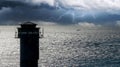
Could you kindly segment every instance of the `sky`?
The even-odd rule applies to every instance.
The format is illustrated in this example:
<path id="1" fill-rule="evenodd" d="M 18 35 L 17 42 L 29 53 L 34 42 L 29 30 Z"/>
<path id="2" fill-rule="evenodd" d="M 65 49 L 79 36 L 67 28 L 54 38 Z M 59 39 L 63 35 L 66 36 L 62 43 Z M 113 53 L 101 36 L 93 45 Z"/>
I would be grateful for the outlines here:
<path id="1" fill-rule="evenodd" d="M 120 26 L 120 0 L 0 0 L 0 24 L 17 24 L 21 22 L 28 21 L 34 21 L 39 23 L 42 22 L 51 22 L 53 25 L 53 23 L 66 25 L 71 24 L 76 24 L 81 25 L 81 23 L 91 25 L 95 24 L 106 25 L 115 25 Z"/>

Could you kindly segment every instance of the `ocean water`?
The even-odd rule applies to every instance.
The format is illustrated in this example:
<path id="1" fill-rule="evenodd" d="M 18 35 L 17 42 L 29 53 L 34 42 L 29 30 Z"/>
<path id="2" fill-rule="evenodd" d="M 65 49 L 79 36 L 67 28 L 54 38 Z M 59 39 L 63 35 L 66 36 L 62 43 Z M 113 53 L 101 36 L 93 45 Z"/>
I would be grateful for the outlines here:
<path id="1" fill-rule="evenodd" d="M 39 51 L 40 49 L 39 62 L 39 67 L 120 67 L 120 31 L 119 29 L 105 28 L 81 28 L 73 26 L 44 26 L 45 34 L 44 33 L 44 38 L 40 39 L 40 44 Z M 15 31 L 17 31 L 17 26 L 0 26 L 0 67 L 19 67 L 20 51 L 19 53 L 20 42 L 19 38 L 15 38 Z"/>

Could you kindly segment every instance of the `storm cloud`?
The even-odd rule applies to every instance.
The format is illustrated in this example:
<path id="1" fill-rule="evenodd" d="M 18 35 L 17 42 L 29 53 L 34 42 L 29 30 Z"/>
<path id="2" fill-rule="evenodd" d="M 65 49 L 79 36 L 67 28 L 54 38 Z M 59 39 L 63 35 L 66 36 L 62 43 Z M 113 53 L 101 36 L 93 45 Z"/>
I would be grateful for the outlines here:
<path id="1" fill-rule="evenodd" d="M 75 24 L 81 22 L 89 22 L 97 24 L 115 24 L 117 20 L 118 22 L 120 19 L 120 4 L 119 6 L 120 0 L 101 0 L 90 0 L 92 1 L 86 0 L 69 0 L 69 3 L 68 0 L 0 0 L 0 24 L 18 24 L 19 22 L 28 21 L 36 21 L 36 22 L 40 21 L 44 21 L 61 24 Z"/>

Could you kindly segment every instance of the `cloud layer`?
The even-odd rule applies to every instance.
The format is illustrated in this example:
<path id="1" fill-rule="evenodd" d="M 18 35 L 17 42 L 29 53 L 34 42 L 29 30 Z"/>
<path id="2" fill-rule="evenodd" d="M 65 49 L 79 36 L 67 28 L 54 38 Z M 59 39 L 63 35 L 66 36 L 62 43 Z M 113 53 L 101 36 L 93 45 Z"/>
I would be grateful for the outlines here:
<path id="1" fill-rule="evenodd" d="M 115 24 L 116 21 L 120 20 L 120 0 L 88 0 L 56 0 L 0 0 L 0 22 L 1 24 L 5 24 L 6 21 L 6 25 L 10 21 L 16 23 L 14 24 L 18 24 L 15 22 L 32 21 L 43 21 L 54 22 L 60 24 L 73 24 L 81 22 L 91 22 L 101 24 Z"/>
<path id="2" fill-rule="evenodd" d="M 57 6 L 61 7 L 62 6 L 66 8 L 70 8 L 78 10 L 89 10 L 95 12 L 109 12 L 114 14 L 118 13 L 116 14 L 120 14 L 119 11 L 120 11 L 120 7 L 119 3 L 120 5 L 120 0 L 90 0 L 92 1 L 86 0 L 68 0 L 70 1 L 66 0 L 26 0 L 26 2 L 35 4 L 39 5 L 41 3 L 47 3 L 51 6 Z"/>

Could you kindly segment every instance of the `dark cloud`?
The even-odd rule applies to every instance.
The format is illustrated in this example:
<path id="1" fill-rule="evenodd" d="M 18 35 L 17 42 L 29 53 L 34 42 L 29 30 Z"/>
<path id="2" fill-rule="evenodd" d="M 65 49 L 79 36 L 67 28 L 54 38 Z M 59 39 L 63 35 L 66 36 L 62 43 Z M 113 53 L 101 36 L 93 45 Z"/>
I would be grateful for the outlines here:
<path id="1" fill-rule="evenodd" d="M 13 7 L 23 6 L 23 7 L 28 5 L 24 3 L 19 1 L 11 1 L 5 0 L 1 0 L 0 3 L 0 8 L 4 7 L 8 7 L 15 8 Z"/>
<path id="2" fill-rule="evenodd" d="M 81 11 L 78 12 L 80 13 L 74 12 L 74 10 L 68 9 L 63 8 L 62 6 L 56 7 L 55 6 L 51 6 L 47 3 L 43 2 L 45 3 L 39 3 L 41 4 L 37 5 L 30 3 L 25 2 L 21 0 L 22 1 L 18 0 L 19 1 L 13 0 L 1 0 L 0 3 L 0 24 L 7 24 L 11 23 L 14 24 L 18 24 L 18 22 L 29 21 L 45 21 L 54 22 L 60 24 L 70 24 L 82 22 L 91 22 L 104 24 L 106 22 L 110 23 L 108 22 L 114 23 L 116 21 L 120 20 L 120 15 L 116 14 L 105 13 L 101 13 L 101 14 L 96 16 L 95 18 L 91 15 L 86 15 L 82 17 L 78 16 L 79 15 L 83 15 L 81 14 L 85 12 Z"/>

